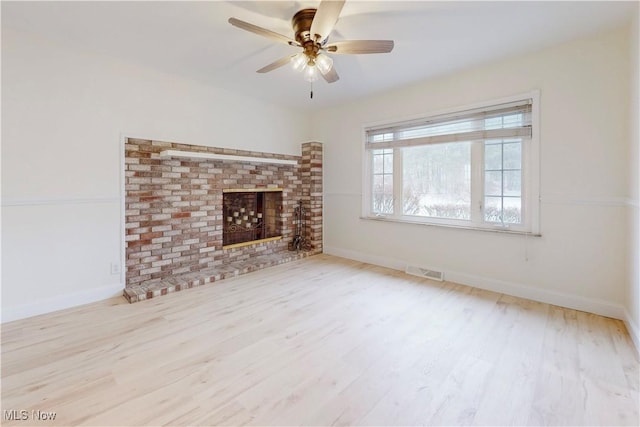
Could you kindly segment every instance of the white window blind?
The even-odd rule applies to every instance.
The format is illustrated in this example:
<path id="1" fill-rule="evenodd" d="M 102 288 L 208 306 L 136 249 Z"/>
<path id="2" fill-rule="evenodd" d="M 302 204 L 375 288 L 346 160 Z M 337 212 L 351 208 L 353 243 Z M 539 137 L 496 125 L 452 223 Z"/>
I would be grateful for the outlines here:
<path id="1" fill-rule="evenodd" d="M 517 137 L 531 138 L 532 132 L 531 119 L 532 103 L 531 99 L 496 105 L 487 108 L 475 109 L 431 117 L 424 119 L 371 128 L 366 129 L 366 149 L 371 150 L 406 147 L 431 144 Z"/>

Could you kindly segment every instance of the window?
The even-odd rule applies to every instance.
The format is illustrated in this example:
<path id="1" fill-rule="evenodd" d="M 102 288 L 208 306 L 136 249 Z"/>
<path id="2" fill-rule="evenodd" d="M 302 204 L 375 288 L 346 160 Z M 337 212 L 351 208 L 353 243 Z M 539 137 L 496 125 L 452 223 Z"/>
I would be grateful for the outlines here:
<path id="1" fill-rule="evenodd" d="M 366 128 L 364 217 L 402 221 L 534 233 L 538 233 L 538 192 L 537 141 L 534 137 L 534 110 L 537 106 L 537 93 L 476 108 L 453 112 L 406 122 Z"/>

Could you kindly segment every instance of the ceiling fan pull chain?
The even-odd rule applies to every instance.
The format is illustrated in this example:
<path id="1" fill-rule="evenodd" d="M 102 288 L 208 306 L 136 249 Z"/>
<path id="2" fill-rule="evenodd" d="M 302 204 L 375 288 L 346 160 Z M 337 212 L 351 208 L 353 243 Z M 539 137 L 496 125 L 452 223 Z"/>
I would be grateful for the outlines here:
<path id="1" fill-rule="evenodd" d="M 313 82 L 310 82 L 310 99 L 313 99 Z"/>

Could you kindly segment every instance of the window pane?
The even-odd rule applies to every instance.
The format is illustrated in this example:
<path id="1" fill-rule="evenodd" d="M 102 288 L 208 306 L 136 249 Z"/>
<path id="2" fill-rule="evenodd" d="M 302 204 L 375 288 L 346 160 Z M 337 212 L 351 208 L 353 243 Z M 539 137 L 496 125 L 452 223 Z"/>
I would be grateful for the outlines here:
<path id="1" fill-rule="evenodd" d="M 372 166 L 373 170 L 372 183 L 372 212 L 380 214 L 393 214 L 393 149 L 380 149 L 373 151 L 373 162 Z M 390 134 L 384 134 L 385 136 Z"/>
<path id="2" fill-rule="evenodd" d="M 403 215 L 420 215 L 421 209 L 420 198 L 414 195 L 411 189 L 407 189 L 406 185 L 403 194 Z"/>
<path id="3" fill-rule="evenodd" d="M 504 197 L 504 206 L 503 211 L 504 223 L 518 224 L 521 223 L 521 198 L 517 197 Z"/>
<path id="4" fill-rule="evenodd" d="M 504 169 L 521 169 L 521 145 L 520 141 L 515 143 L 504 143 Z"/>
<path id="5" fill-rule="evenodd" d="M 506 196 L 521 196 L 521 170 L 515 171 L 504 171 L 504 190 L 503 194 Z"/>
<path id="6" fill-rule="evenodd" d="M 381 155 L 374 155 L 373 158 L 373 173 L 376 174 L 381 174 L 383 171 L 383 156 Z"/>
<path id="7" fill-rule="evenodd" d="M 389 194 L 379 193 L 373 193 L 373 205 L 372 210 L 374 213 L 389 214 L 393 214 L 393 196 Z"/>
<path id="8" fill-rule="evenodd" d="M 394 209 L 393 196 L 392 194 L 385 194 L 384 199 L 384 213 L 392 214 Z"/>
<path id="9" fill-rule="evenodd" d="M 374 134 L 369 137 L 369 141 L 372 142 L 384 142 L 393 140 L 393 133 L 384 133 L 380 134 Z"/>
<path id="10" fill-rule="evenodd" d="M 373 191 L 377 193 L 382 193 L 384 188 L 384 175 L 374 175 L 373 180 Z"/>
<path id="11" fill-rule="evenodd" d="M 392 173 L 393 169 L 393 155 L 391 154 L 385 154 L 384 156 L 383 165 L 384 169 L 384 173 L 388 173 L 386 174 Z"/>
<path id="12" fill-rule="evenodd" d="M 403 148 L 403 214 L 466 220 L 470 219 L 470 153 L 471 143 L 467 142 Z"/>
<path id="13" fill-rule="evenodd" d="M 489 145 L 485 145 L 485 170 L 498 170 L 502 169 L 502 144 L 491 144 Z"/>
<path id="14" fill-rule="evenodd" d="M 485 195 L 490 196 L 502 196 L 502 171 L 486 171 L 485 174 Z"/>
<path id="15" fill-rule="evenodd" d="M 485 141 L 485 204 L 484 211 L 485 221 L 489 222 L 509 224 L 521 224 L 522 171 L 521 166 L 521 139 L 517 138 L 507 138 L 509 139 Z M 513 121 L 522 120 L 514 115 L 511 119 Z"/>
<path id="16" fill-rule="evenodd" d="M 393 192 L 393 176 L 391 175 L 384 175 L 384 187 L 383 192 L 387 194 L 392 194 Z"/>
<path id="17" fill-rule="evenodd" d="M 490 222 L 495 222 L 502 223 L 502 197 L 485 197 L 484 210 L 485 217 L 485 221 Z"/>

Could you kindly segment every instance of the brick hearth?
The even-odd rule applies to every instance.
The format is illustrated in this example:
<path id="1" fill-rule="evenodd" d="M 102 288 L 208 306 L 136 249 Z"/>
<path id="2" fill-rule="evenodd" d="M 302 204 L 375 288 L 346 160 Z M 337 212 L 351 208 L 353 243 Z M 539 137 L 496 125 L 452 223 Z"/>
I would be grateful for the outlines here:
<path id="1" fill-rule="evenodd" d="M 322 252 L 322 144 L 313 142 L 302 144 L 302 156 L 282 155 L 135 139 L 129 139 L 125 145 L 125 172 L 126 284 L 124 295 L 131 303 L 204 284 Z M 282 210 L 280 215 L 282 239 L 252 244 L 239 248 L 223 249 L 223 220 L 222 191 L 232 189 L 282 188 Z M 287 246 L 295 235 L 294 210 L 301 199 L 307 211 L 307 236 L 313 250 L 303 253 L 289 252 Z M 267 162 L 197 158 L 198 153 L 207 153 L 258 158 Z M 162 157 L 160 153 L 167 150 L 187 151 L 187 157 Z M 283 161 L 290 164 L 274 163 L 270 161 Z"/>
<path id="2" fill-rule="evenodd" d="M 221 280 L 236 277 L 240 275 L 277 265 L 293 261 L 315 254 L 315 252 L 284 252 L 267 255 L 255 256 L 246 260 L 227 263 L 218 267 L 172 277 L 158 281 L 152 281 L 144 282 L 140 285 L 125 288 L 124 293 L 125 298 L 131 303 L 136 302 L 170 293 L 200 286 Z"/>

